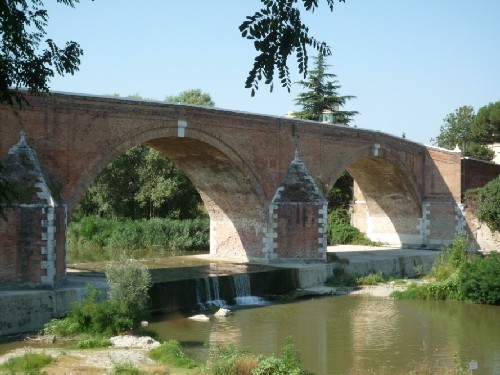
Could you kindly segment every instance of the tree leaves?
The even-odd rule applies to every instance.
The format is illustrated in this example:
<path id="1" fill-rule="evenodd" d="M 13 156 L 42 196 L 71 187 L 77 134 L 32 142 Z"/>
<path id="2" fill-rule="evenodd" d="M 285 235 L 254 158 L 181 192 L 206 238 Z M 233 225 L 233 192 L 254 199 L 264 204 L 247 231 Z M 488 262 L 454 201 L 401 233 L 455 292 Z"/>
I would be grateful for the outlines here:
<path id="1" fill-rule="evenodd" d="M 318 0 L 261 0 L 264 7 L 251 16 L 247 16 L 246 20 L 238 27 L 243 37 L 254 41 L 254 46 L 258 54 L 245 82 L 245 87 L 251 89 L 251 95 L 254 96 L 260 80 L 264 79 L 265 84 L 269 84 L 272 92 L 275 72 L 277 70 L 281 86 L 286 88 L 290 92 L 291 84 L 290 73 L 288 66 L 288 59 L 294 52 L 296 54 L 299 71 L 305 78 L 307 74 L 308 64 L 307 46 L 312 47 L 319 53 L 325 55 L 331 55 L 330 47 L 324 42 L 320 42 L 309 35 L 309 29 L 302 21 L 299 8 L 297 3 L 301 3 L 305 10 L 313 12 L 318 6 Z M 333 11 L 334 0 L 327 0 L 328 7 Z M 346 0 L 338 0 L 343 2 Z"/>
<path id="2" fill-rule="evenodd" d="M 78 69 L 83 52 L 78 43 L 71 41 L 66 43 L 65 47 L 61 49 L 50 39 L 45 40 L 46 48 L 43 48 L 42 41 L 46 34 L 45 27 L 47 26 L 48 16 L 47 12 L 43 7 L 43 0 L 11 0 L 7 1 L 0 1 L 0 32 L 2 37 L 0 41 L 0 103 L 5 103 L 22 107 L 27 101 L 20 89 L 25 87 L 30 93 L 49 92 L 48 81 L 55 75 L 74 74 Z M 80 0 L 58 0 L 58 2 L 72 7 Z"/>

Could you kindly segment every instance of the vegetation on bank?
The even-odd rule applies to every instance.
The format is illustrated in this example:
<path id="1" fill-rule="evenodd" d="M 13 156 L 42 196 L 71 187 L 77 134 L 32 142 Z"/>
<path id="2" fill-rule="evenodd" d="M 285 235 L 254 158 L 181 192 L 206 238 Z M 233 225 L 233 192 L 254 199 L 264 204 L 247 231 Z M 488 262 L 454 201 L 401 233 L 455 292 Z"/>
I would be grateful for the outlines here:
<path id="1" fill-rule="evenodd" d="M 467 190 L 464 197 L 467 206 L 479 220 L 487 224 L 491 231 L 500 231 L 500 176 L 491 181 L 481 188 Z"/>
<path id="2" fill-rule="evenodd" d="M 413 283 L 404 291 L 395 291 L 390 295 L 396 298 L 407 299 L 457 300 L 485 304 L 500 305 L 500 253 L 496 252 L 483 256 L 471 251 L 468 238 L 464 236 L 457 236 L 452 245 L 444 249 L 435 261 L 431 273 L 427 281 L 420 283 Z"/>
<path id="3" fill-rule="evenodd" d="M 88 334 L 98 337 L 113 335 L 132 330 L 138 329 L 142 320 L 147 316 L 148 291 L 151 285 L 151 279 L 148 269 L 138 261 L 131 259 L 124 259 L 120 263 L 106 266 L 106 275 L 109 286 L 108 299 L 100 292 L 88 286 L 84 300 L 80 303 L 74 303 L 67 317 L 63 319 L 55 319 L 46 324 L 44 330 L 45 334 L 54 334 L 62 336 L 75 336 L 81 334 Z M 94 346 L 90 342 L 87 346 Z"/>
<path id="4" fill-rule="evenodd" d="M 366 235 L 350 224 L 350 216 L 348 210 L 344 208 L 338 208 L 330 211 L 328 215 L 327 232 L 327 242 L 329 245 L 338 244 L 348 244 L 357 245 L 376 246 L 381 244 L 370 240 Z"/>
<path id="5" fill-rule="evenodd" d="M 148 220 L 117 220 L 102 218 L 95 216 L 87 216 L 78 221 L 74 221 L 69 225 L 67 237 L 68 259 L 70 263 L 81 262 L 115 260 L 121 257 L 135 258 L 154 257 L 170 255 L 176 255 L 180 252 L 207 250 L 209 246 L 209 218 L 203 218 L 179 220 L 155 218 Z"/>
<path id="6" fill-rule="evenodd" d="M 41 353 L 32 352 L 28 352 L 23 355 L 18 357 L 13 357 L 7 360 L 4 364 L 0 365 L 0 372 L 4 373 L 2 370 L 5 370 L 5 373 L 9 374 L 29 374 L 36 375 L 41 373 L 41 369 L 51 363 L 54 359 L 49 355 Z"/>

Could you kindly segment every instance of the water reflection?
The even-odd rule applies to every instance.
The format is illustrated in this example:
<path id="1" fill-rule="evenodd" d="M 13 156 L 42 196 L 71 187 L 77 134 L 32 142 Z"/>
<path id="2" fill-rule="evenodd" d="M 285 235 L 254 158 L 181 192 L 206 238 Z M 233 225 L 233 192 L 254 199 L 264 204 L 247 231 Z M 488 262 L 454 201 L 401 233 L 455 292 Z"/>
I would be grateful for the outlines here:
<path id="1" fill-rule="evenodd" d="M 464 361 L 477 360 L 480 368 L 474 374 L 489 374 L 500 373 L 500 307 L 483 306 L 460 303 L 424 301 L 396 301 L 389 299 L 358 296 L 344 296 L 318 299 L 235 311 L 233 315 L 223 319 L 211 319 L 208 323 L 191 321 L 184 318 L 167 318 L 154 323 L 150 326 L 164 337 L 191 343 L 207 343 L 211 347 L 232 343 L 241 349 L 248 348 L 255 353 L 270 354 L 280 352 L 287 336 L 291 336 L 306 368 L 316 374 L 398 374 L 407 373 L 418 365 L 427 364 L 433 368 L 453 367 L 452 353 L 456 352 Z M 206 350 L 202 351 L 197 348 L 196 355 L 206 355 Z"/>

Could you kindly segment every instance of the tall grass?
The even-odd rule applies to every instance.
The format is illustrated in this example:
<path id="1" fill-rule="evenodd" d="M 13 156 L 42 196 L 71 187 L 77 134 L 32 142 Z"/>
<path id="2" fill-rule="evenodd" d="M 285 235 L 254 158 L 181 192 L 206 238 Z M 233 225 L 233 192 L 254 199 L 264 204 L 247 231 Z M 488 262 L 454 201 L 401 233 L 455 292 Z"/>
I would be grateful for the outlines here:
<path id="1" fill-rule="evenodd" d="M 92 216 L 88 216 L 70 224 L 68 228 L 67 243 L 69 262 L 78 262 L 116 260 L 121 257 L 137 258 L 163 256 L 183 251 L 197 251 L 209 249 L 209 219 L 201 218 L 189 220 L 178 220 L 155 218 L 148 220 L 129 220 L 119 221 Z"/>

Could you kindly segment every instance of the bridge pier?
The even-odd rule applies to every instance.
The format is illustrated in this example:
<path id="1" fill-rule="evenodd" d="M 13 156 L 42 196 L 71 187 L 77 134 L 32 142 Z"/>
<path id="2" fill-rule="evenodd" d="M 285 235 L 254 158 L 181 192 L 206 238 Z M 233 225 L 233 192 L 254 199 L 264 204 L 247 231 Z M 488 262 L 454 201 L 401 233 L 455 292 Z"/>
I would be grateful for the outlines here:
<path id="1" fill-rule="evenodd" d="M 295 157 L 290 164 L 287 170 L 285 180 L 277 190 L 269 206 L 268 221 L 264 241 L 265 245 L 264 254 L 270 262 L 300 261 L 305 262 L 326 262 L 327 242 L 326 236 L 327 214 L 327 201 L 296 151 Z"/>
<path id="2" fill-rule="evenodd" d="M 2 243 L 0 254 L 0 285 L 4 288 L 45 288 L 52 289 L 62 281 L 66 273 L 65 250 L 66 220 L 66 205 L 60 195 L 55 190 L 45 174 L 33 149 L 26 143 L 24 132 L 21 132 L 21 140 L 11 148 L 4 162 L 6 169 L 5 176 L 15 191 L 15 201 L 8 207 L 4 207 L 5 220 L 0 219 L 0 236 Z"/>

